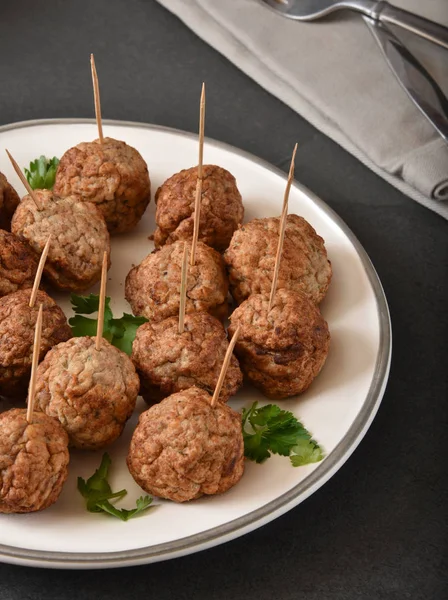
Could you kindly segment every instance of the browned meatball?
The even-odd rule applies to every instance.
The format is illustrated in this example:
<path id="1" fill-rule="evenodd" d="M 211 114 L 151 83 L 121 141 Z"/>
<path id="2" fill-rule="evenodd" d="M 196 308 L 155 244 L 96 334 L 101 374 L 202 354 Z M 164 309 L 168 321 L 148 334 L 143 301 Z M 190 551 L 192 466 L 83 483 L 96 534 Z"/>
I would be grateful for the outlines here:
<path id="1" fill-rule="evenodd" d="M 68 436 L 58 421 L 40 412 L 34 412 L 31 425 L 26 420 L 26 409 L 12 409 L 0 414 L 0 513 L 25 513 L 43 510 L 53 504 L 58 498 L 68 474 L 69 455 L 68 448 Z"/>
<path id="2" fill-rule="evenodd" d="M 5 176 L 0 171 L 0 228 L 10 232 L 11 220 L 13 215 L 20 201 L 20 199 L 17 193 L 14 189 L 8 182 Z"/>
<path id="3" fill-rule="evenodd" d="M 103 216 L 93 204 L 81 201 L 72 195 L 61 199 L 48 190 L 36 190 L 35 194 L 43 210 L 38 210 L 30 196 L 25 196 L 14 214 L 12 225 L 12 232 L 27 242 L 36 253 L 41 254 L 51 233 L 52 239 L 47 260 L 45 264 L 44 273 L 54 287 L 59 290 L 77 292 L 86 290 L 101 279 L 101 271 L 104 251 L 106 251 L 110 260 L 110 243 L 109 234 Z"/>
<path id="4" fill-rule="evenodd" d="M 38 265 L 38 257 L 32 249 L 28 245 L 13 234 L 0 229 L 0 297 L 18 290 L 32 288 Z"/>
<path id="5" fill-rule="evenodd" d="M 95 350 L 95 337 L 76 337 L 53 348 L 38 367 L 35 404 L 36 408 L 59 420 L 69 436 L 70 445 L 83 449 L 96 450 L 110 444 L 120 436 L 127 421 L 133 413 L 139 390 L 139 380 L 132 362 L 126 354 L 103 339 L 99 350 Z"/>
<path id="6" fill-rule="evenodd" d="M 235 348 L 235 353 L 239 358 L 242 370 L 247 379 L 262 391 L 268 398 L 279 399 L 286 398 L 300 393 L 306 390 L 323 367 L 329 350 L 330 336 L 327 324 L 316 305 L 304 293 L 285 290 L 277 290 L 272 309 L 268 313 L 268 297 L 260 295 L 252 295 L 232 313 L 229 335 L 233 335 L 238 325 L 242 326 Z"/>
<path id="7" fill-rule="evenodd" d="M 236 231 L 224 256 L 228 269 L 231 294 L 239 304 L 252 294 L 270 294 L 279 237 L 280 217 L 271 217 L 260 219 L 254 219 Z M 330 283 L 332 272 L 323 240 L 306 220 L 294 214 L 289 214 L 287 218 L 277 289 L 287 289 L 301 291 L 308 295 L 317 304 L 324 298 Z"/>
<path id="8" fill-rule="evenodd" d="M 236 185 L 235 178 L 229 172 L 222 168 L 214 165 L 204 165 L 200 218 L 199 239 L 217 250 L 222 251 L 227 248 L 233 233 L 242 222 L 244 215 L 244 211 L 241 196 Z M 154 240 L 156 247 L 172 243 L 178 240 L 191 240 L 194 226 L 194 210 L 197 180 L 197 166 L 182 171 L 172 176 L 157 190 L 155 199 L 157 204 L 156 215 L 157 228 L 154 235 Z"/>
<path id="9" fill-rule="evenodd" d="M 141 415 L 131 441 L 127 462 L 131 474 L 137 483 L 148 493 L 178 502 L 185 502 L 202 496 L 223 493 L 235 485 L 241 479 L 244 469 L 244 448 L 241 423 L 241 415 L 234 411 L 227 404 L 218 403 L 215 407 L 211 407 L 211 396 L 205 391 L 195 386 L 172 395 L 152 407 Z"/>
<path id="10" fill-rule="evenodd" d="M 29 307 L 31 289 L 18 291 L 0 298 L 0 396 L 12 397 L 25 396 L 30 378 L 35 326 L 40 304 L 43 303 L 43 316 L 42 331 L 39 360 L 43 359 L 48 350 L 55 345 L 72 337 L 72 333 L 62 309 L 44 291 L 39 291 L 33 308 Z"/>
<path id="11" fill-rule="evenodd" d="M 136 267 L 131 270 L 126 278 L 125 297 L 130 304 L 135 315 L 147 317 L 152 322 L 160 321 L 172 316 L 178 315 L 180 300 L 180 287 L 183 255 L 185 242 L 180 241 L 168 246 L 165 246 L 149 255 Z M 219 253 L 203 243 L 198 241 L 196 255 L 196 264 L 192 266 L 188 265 L 188 273 L 186 291 L 186 312 L 203 311 L 208 312 L 221 320 L 226 318 L 228 311 L 228 284 L 223 259 Z M 188 242 L 187 247 L 189 252 L 191 246 Z"/>
<path id="12" fill-rule="evenodd" d="M 130 231 L 139 222 L 147 207 L 150 200 L 150 180 L 146 163 L 138 151 L 124 142 L 105 137 L 102 145 L 99 140 L 81 143 L 67 151 L 62 157 L 58 167 L 54 189 L 55 193 L 61 196 L 76 195 L 85 200 L 95 204 L 103 214 L 110 232 L 114 234 Z"/>
<path id="13" fill-rule="evenodd" d="M 133 345 L 132 358 L 140 376 L 144 398 L 150 403 L 156 402 L 173 393 L 194 386 L 204 389 L 212 394 L 215 389 L 228 346 L 226 333 L 221 323 L 206 312 L 195 312 L 185 315 L 183 334 L 178 333 L 178 317 L 171 317 L 159 323 L 148 322 L 138 328 Z M 224 403 L 242 386 L 242 375 L 237 359 L 232 356 L 219 398 Z"/>

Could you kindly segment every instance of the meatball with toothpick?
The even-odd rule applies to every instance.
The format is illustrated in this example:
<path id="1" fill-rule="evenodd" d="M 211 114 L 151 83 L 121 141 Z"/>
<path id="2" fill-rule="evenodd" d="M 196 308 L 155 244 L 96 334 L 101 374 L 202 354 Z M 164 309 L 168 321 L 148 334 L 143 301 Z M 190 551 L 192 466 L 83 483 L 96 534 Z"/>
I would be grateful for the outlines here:
<path id="1" fill-rule="evenodd" d="M 216 165 L 203 165 L 202 182 L 201 207 L 199 225 L 199 240 L 221 252 L 227 248 L 234 232 L 243 221 L 244 211 L 241 195 L 237 187 L 235 178 L 230 172 Z M 156 218 L 157 228 L 154 235 L 154 242 L 156 247 L 182 240 L 191 240 L 193 235 L 194 221 L 195 198 L 198 175 L 198 167 L 194 167 L 180 171 L 168 179 L 156 192 L 155 200 L 157 205 L 156 212 Z"/>
<path id="2" fill-rule="evenodd" d="M 185 502 L 202 496 L 223 493 L 238 483 L 244 473 L 244 444 L 242 432 L 241 415 L 219 400 L 220 395 L 232 357 L 233 350 L 240 331 L 238 327 L 227 348 L 213 396 L 198 387 L 192 387 L 171 395 L 142 414 L 132 438 L 127 460 L 128 467 L 136 482 L 149 493 L 178 502 Z"/>
<path id="3" fill-rule="evenodd" d="M 251 220 L 235 232 L 228 248 L 224 254 L 224 258 L 228 271 L 231 294 L 237 303 L 241 303 L 253 294 L 269 295 L 271 289 L 279 237 L 280 217 L 270 217 Z M 289 214 L 286 219 L 286 225 L 280 266 L 278 276 L 277 288 L 304 292 L 314 303 L 320 303 L 325 296 L 330 284 L 332 273 L 331 264 L 327 257 L 324 241 L 304 218 L 294 214 Z"/>
<path id="4" fill-rule="evenodd" d="M 213 407 L 211 403 L 212 398 L 206 391 L 196 387 L 191 387 L 168 397 L 141 414 L 138 425 L 133 435 L 127 459 L 128 468 L 134 479 L 147 493 L 177 502 L 186 502 L 203 496 L 223 493 L 238 483 L 244 473 L 244 447 L 241 424 L 241 415 L 231 409 L 228 405 L 219 402 Z"/>
<path id="5" fill-rule="evenodd" d="M 156 193 L 156 220 L 157 228 L 154 234 L 154 240 L 156 248 L 179 241 L 199 240 L 221 252 L 227 248 L 233 233 L 242 222 L 244 213 L 241 196 L 236 184 L 236 180 L 230 172 L 213 164 L 203 165 L 205 122 L 205 84 L 203 82 L 200 101 L 199 124 L 199 149 L 197 166 L 178 172 L 163 183 Z"/>
<path id="6" fill-rule="evenodd" d="M 330 336 L 327 324 L 316 305 L 303 293 L 281 289 L 276 291 L 271 310 L 269 306 L 269 298 L 260 294 L 252 295 L 235 310 L 230 318 L 229 334 L 233 333 L 239 325 L 240 333 L 234 352 L 240 361 L 241 368 L 247 380 L 262 391 L 268 398 L 282 399 L 302 393 L 309 387 L 323 367 L 329 350 Z"/>
<path id="7" fill-rule="evenodd" d="M 180 298 L 180 287 L 184 242 L 179 241 L 171 245 L 165 246 L 149 255 L 137 266 L 130 271 L 126 279 L 125 294 L 126 299 L 130 304 L 135 315 L 147 317 L 153 323 L 179 314 Z M 221 320 L 225 319 L 228 313 L 228 286 L 223 259 L 219 253 L 200 241 L 196 248 L 196 257 L 195 264 L 189 266 L 186 290 L 186 312 L 204 311 L 209 313 Z M 191 247 L 191 243 L 187 243 L 188 251 Z"/>
<path id="8" fill-rule="evenodd" d="M 68 436 L 58 421 L 40 412 L 34 412 L 31 423 L 27 419 L 27 410 L 15 408 L 0 414 L 0 513 L 29 513 L 43 510 L 49 507 L 58 499 L 68 475 L 69 454 L 68 449 Z"/>
<path id="9" fill-rule="evenodd" d="M 36 389 L 36 407 L 46 414 L 59 420 L 69 436 L 70 445 L 81 449 L 94 450 L 102 448 L 114 442 L 121 434 L 134 409 L 139 389 L 139 380 L 132 362 L 127 355 L 103 338 L 104 316 L 106 293 L 107 267 L 107 256 L 106 251 L 103 255 L 97 329 L 96 337 L 87 336 L 74 338 L 53 348 L 38 367 Z"/>
<path id="10" fill-rule="evenodd" d="M 27 409 L 12 409 L 0 415 L 0 513 L 25 513 L 43 510 L 55 502 L 67 477 L 67 468 L 69 461 L 68 436 L 57 421 L 41 413 L 35 414 L 34 409 L 36 371 L 40 351 L 43 317 L 43 304 L 40 304 L 33 334 L 33 346 L 31 376 L 29 387 Z"/>
<path id="11" fill-rule="evenodd" d="M 24 197 L 14 215 L 12 222 L 12 232 L 22 240 L 26 241 L 35 252 L 40 255 L 50 234 L 53 239 L 44 270 L 44 275 L 56 289 L 63 291 L 78 292 L 86 290 L 100 280 L 103 254 L 106 250 L 110 262 L 110 239 L 103 216 L 93 204 L 81 201 L 73 196 L 59 197 L 49 190 L 36 190 L 32 193 L 38 202 L 38 206 L 30 195 Z"/>
<path id="12" fill-rule="evenodd" d="M 194 312 L 185 315 L 182 334 L 179 332 L 178 317 L 171 317 L 160 322 L 148 322 L 138 327 L 131 356 L 141 380 L 143 397 L 150 404 L 156 402 L 173 393 L 195 386 L 212 393 L 217 384 L 221 368 L 228 346 L 227 335 L 221 323 L 206 312 Z M 225 402 L 238 391 L 242 384 L 242 375 L 237 359 L 233 355 L 219 397 L 220 402 Z"/>
<path id="13" fill-rule="evenodd" d="M 49 295 L 42 291 L 37 292 L 36 301 L 33 307 L 29 307 L 32 290 L 28 289 L 9 294 L 0 299 L 0 396 L 16 398 L 25 397 L 31 370 L 31 365 L 33 348 L 34 330 L 38 314 L 38 305 L 43 304 L 43 321 L 39 360 L 43 360 L 44 356 L 54 346 L 71 338 L 72 333 L 62 310 Z"/>
<path id="14" fill-rule="evenodd" d="M 65 152 L 60 161 L 56 176 L 54 191 L 59 196 L 75 196 L 82 200 L 95 205 L 104 217 L 110 234 L 127 232 L 133 229 L 141 219 L 150 201 L 151 189 L 147 165 L 138 151 L 124 142 L 107 137 L 102 140 L 83 142 Z"/>
<path id="15" fill-rule="evenodd" d="M 81 200 L 94 204 L 103 215 L 110 233 L 114 234 L 127 232 L 134 228 L 144 213 L 150 200 L 150 180 L 146 163 L 138 151 L 124 142 L 103 136 L 99 84 L 93 53 L 90 58 L 96 117 L 98 130 L 98 138 L 92 142 L 83 142 L 68 150 L 61 158 L 56 175 L 54 190 L 57 195 L 64 196 L 76 195 Z"/>
<path id="16" fill-rule="evenodd" d="M 51 417 L 58 419 L 68 434 L 70 445 L 81 449 L 96 450 L 109 445 L 120 436 L 127 421 L 133 413 L 139 390 L 139 380 L 132 362 L 126 354 L 103 339 L 99 350 L 95 349 L 95 337 L 77 337 L 53 347 L 38 367 L 36 389 L 36 408 Z"/>

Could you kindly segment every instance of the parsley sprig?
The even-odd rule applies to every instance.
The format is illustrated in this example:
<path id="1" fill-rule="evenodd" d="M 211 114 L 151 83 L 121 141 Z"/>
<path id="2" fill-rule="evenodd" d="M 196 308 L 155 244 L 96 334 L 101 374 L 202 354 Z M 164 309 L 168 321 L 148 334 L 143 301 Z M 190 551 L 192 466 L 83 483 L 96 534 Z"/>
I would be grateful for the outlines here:
<path id="1" fill-rule="evenodd" d="M 109 501 L 113 499 L 118 500 L 122 498 L 128 493 L 125 489 L 113 493 L 107 479 L 111 462 L 110 456 L 104 452 L 100 466 L 90 478 L 86 481 L 82 478 L 78 476 L 78 489 L 81 494 L 86 500 L 86 507 L 88 511 L 97 513 L 104 512 L 116 517 L 123 521 L 127 521 L 138 514 L 149 508 L 153 500 L 151 496 L 140 497 L 136 502 L 136 508 L 130 510 L 126 509 L 118 509 Z"/>
<path id="2" fill-rule="evenodd" d="M 54 186 L 57 168 L 60 162 L 58 158 L 54 157 L 51 160 L 42 155 L 30 163 L 29 169 L 25 168 L 24 171 L 27 179 L 32 189 L 47 189 L 51 190 Z"/>
<path id="3" fill-rule="evenodd" d="M 132 352 L 132 344 L 136 334 L 137 328 L 148 320 L 144 317 L 136 317 L 130 314 L 124 313 L 122 317 L 118 319 L 113 317 L 112 311 L 110 307 L 110 297 L 106 297 L 105 306 L 103 337 L 115 346 L 130 356 Z M 91 314 L 98 311 L 99 303 L 99 296 L 92 294 L 88 296 L 79 296 L 75 294 L 71 294 L 71 302 L 76 316 L 69 319 L 69 323 L 72 329 L 73 335 L 77 337 L 84 336 L 95 336 L 97 328 L 97 318 L 89 318 L 81 315 Z"/>
<path id="4" fill-rule="evenodd" d="M 300 466 L 320 461 L 324 455 L 323 450 L 306 429 L 291 412 L 280 409 L 277 405 L 271 404 L 258 408 L 258 402 L 256 402 L 248 409 L 243 409 L 242 422 L 244 445 L 246 458 L 259 463 L 266 461 L 272 454 L 278 454 L 282 456 L 289 456 L 293 467 Z"/>

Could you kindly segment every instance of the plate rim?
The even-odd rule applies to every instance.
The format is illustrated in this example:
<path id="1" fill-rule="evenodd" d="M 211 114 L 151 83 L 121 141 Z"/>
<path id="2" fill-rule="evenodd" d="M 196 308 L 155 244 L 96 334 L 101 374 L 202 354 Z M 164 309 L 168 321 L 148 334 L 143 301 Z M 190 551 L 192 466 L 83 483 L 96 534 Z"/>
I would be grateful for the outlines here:
<path id="1" fill-rule="evenodd" d="M 165 560 L 204 550 L 239 537 L 264 525 L 285 513 L 302 502 L 326 483 L 347 461 L 367 432 L 378 410 L 386 388 L 390 369 L 392 349 L 392 330 L 389 310 L 385 294 L 379 277 L 367 253 L 355 235 L 336 212 L 304 185 L 294 181 L 293 186 L 302 192 L 338 226 L 354 246 L 374 292 L 379 322 L 379 346 L 373 378 L 363 406 L 344 437 L 325 460 L 306 478 L 287 492 L 256 510 L 222 525 L 180 539 L 141 548 L 107 553 L 103 552 L 60 552 L 29 549 L 0 544 L 0 561 L 27 566 L 68 569 L 89 569 L 127 567 Z M 11 130 L 49 125 L 96 124 L 95 118 L 54 118 L 26 120 L 0 126 L 0 134 Z M 238 148 L 230 144 L 206 137 L 206 144 L 232 152 L 287 180 L 287 175 L 280 169 L 251 153 Z M 103 123 L 107 125 L 146 129 L 196 139 L 197 134 L 170 127 L 140 122 L 104 119 Z"/>

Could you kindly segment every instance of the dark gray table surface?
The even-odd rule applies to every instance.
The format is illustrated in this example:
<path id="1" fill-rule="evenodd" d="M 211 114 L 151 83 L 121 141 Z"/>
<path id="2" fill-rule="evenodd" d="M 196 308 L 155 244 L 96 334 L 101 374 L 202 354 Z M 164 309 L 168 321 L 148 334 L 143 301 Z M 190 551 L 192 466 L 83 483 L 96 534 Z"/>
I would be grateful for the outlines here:
<path id="1" fill-rule="evenodd" d="M 56 0 L 0 2 L 0 124 L 36 118 L 93 116 L 88 54 L 94 51 L 99 69 L 104 118 L 151 122 L 193 131 L 197 129 L 198 94 L 202 80 L 207 82 L 207 135 L 245 149 L 286 170 L 294 141 L 300 141 L 295 176 L 328 203 L 345 220 L 367 250 L 382 280 L 390 306 L 394 339 L 393 359 L 389 383 L 380 411 L 362 443 L 344 467 L 319 491 L 292 511 L 268 525 L 237 540 L 201 553 L 159 564 L 106 571 L 51 571 L 0 564 L 0 599 L 138 598 L 255 599 L 398 599 L 436 599 L 448 597 L 447 562 L 447 406 L 447 232 L 445 220 L 396 191 L 199 40 L 173 16 L 151 0 L 61 1 Z"/>

